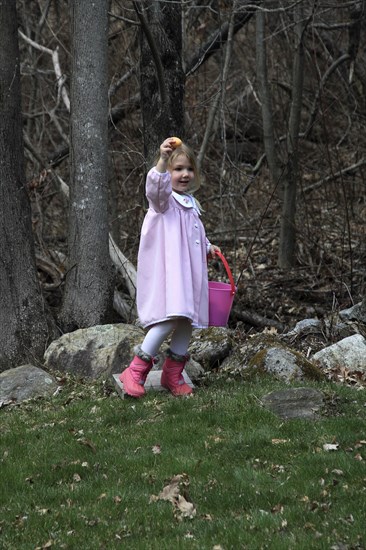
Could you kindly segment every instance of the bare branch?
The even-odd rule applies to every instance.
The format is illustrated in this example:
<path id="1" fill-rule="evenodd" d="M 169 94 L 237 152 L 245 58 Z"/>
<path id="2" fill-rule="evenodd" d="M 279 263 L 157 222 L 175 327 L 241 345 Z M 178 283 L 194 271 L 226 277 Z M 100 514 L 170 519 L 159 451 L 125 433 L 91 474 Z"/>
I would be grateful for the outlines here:
<path id="1" fill-rule="evenodd" d="M 311 111 L 309 120 L 307 126 L 305 130 L 301 135 L 301 137 L 308 138 L 313 128 L 315 119 L 318 111 L 319 106 L 319 102 L 320 96 L 326 82 L 333 72 L 344 62 L 351 58 L 348 53 L 339 57 L 328 69 L 324 74 L 321 79 L 313 104 Z"/>
<path id="2" fill-rule="evenodd" d="M 218 51 L 227 40 L 229 33 L 229 20 L 222 25 L 220 29 L 211 34 L 211 35 L 206 42 L 187 64 L 186 77 L 190 76 L 192 74 L 210 57 L 217 51 Z M 245 12 L 237 14 L 234 19 L 233 30 L 234 35 L 251 19 L 255 12 L 257 5 L 245 6 L 246 10 Z"/>
<path id="3" fill-rule="evenodd" d="M 18 30 L 20 37 L 26 42 L 34 48 L 47 54 L 51 56 L 57 81 L 57 84 L 64 103 L 67 110 L 70 112 L 70 102 L 68 94 L 65 85 L 66 76 L 62 73 L 59 60 L 58 47 L 54 50 L 52 50 L 41 45 L 31 39 L 24 34 L 23 34 L 21 30 Z"/>
<path id="4" fill-rule="evenodd" d="M 325 183 L 329 181 L 340 177 L 346 174 L 349 174 L 356 171 L 357 169 L 366 164 L 366 158 L 362 158 L 360 161 L 337 172 L 324 178 L 313 184 L 305 188 L 303 191 L 304 194 L 307 194 L 321 187 Z"/>

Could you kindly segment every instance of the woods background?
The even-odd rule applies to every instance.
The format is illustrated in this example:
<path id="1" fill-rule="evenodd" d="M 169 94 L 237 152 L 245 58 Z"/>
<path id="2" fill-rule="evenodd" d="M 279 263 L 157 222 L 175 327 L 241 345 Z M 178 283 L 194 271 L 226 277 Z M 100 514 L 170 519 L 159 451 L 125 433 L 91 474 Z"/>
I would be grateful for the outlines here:
<path id="1" fill-rule="evenodd" d="M 366 47 L 366 1 L 328 0 L 214 0 L 160 1 L 14 0 L 2 5 L 0 16 L 0 61 L 3 71 L 0 81 L 1 130 L 0 135 L 0 255 L 2 259 L 0 267 L 0 371 L 41 356 L 47 344 L 60 333 L 104 322 L 135 322 L 134 275 L 141 224 L 147 208 L 144 193 L 145 176 L 161 141 L 169 135 L 178 135 L 196 150 L 205 180 L 197 196 L 204 210 L 203 219 L 209 239 L 221 247 L 240 283 L 230 324 L 248 332 L 269 325 L 281 330 L 304 317 L 323 316 L 362 300 L 365 294 Z M 226 279 L 220 262 L 211 262 L 210 277 Z M 13 91 L 19 69 L 19 103 Z"/>

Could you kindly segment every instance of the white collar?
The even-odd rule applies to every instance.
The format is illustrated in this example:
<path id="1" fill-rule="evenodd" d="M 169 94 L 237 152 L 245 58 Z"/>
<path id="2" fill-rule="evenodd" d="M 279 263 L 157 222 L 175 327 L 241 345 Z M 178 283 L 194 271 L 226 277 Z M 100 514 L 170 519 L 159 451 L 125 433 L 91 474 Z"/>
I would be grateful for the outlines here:
<path id="1" fill-rule="evenodd" d="M 172 190 L 172 194 L 175 199 L 182 205 L 187 208 L 193 208 L 199 213 L 200 213 L 193 196 L 188 194 L 180 194 Z"/>

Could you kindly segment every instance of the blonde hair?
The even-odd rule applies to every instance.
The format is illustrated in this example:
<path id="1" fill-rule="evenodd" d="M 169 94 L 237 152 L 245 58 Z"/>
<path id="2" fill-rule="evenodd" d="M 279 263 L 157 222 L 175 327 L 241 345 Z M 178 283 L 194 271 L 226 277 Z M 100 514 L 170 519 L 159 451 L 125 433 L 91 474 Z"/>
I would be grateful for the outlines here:
<path id="1" fill-rule="evenodd" d="M 193 151 L 189 146 L 184 143 L 183 142 L 180 146 L 174 149 L 168 160 L 167 166 L 169 170 L 177 157 L 183 154 L 187 157 L 191 164 L 193 169 L 194 175 L 193 186 L 189 190 L 190 193 L 193 193 L 199 189 L 201 185 L 201 178 L 198 167 L 195 155 Z"/>

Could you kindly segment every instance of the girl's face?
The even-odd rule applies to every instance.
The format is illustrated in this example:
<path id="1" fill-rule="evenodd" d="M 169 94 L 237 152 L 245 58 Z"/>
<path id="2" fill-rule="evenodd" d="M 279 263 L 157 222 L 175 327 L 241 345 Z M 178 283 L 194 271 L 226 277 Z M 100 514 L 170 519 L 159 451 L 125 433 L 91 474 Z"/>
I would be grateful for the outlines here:
<path id="1" fill-rule="evenodd" d="M 194 170 L 192 165 L 190 161 L 186 155 L 182 153 L 175 158 L 172 162 L 169 170 L 171 174 L 172 182 L 172 187 L 175 192 L 179 193 L 183 193 L 187 192 L 192 186 L 194 179 Z"/>

